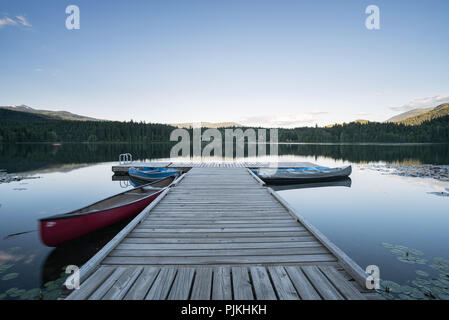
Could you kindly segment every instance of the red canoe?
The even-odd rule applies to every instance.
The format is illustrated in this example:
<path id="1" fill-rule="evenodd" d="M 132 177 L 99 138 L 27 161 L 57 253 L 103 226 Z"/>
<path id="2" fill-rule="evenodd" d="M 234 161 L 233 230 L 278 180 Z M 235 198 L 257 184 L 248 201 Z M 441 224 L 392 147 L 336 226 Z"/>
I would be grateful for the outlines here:
<path id="1" fill-rule="evenodd" d="M 97 230 L 101 229 L 138 214 L 145 208 L 155 199 L 174 181 L 177 176 L 171 176 L 143 186 L 129 190 L 105 199 L 85 207 L 68 213 L 55 215 L 45 218 L 39 220 L 40 228 L 40 235 L 44 244 L 52 247 L 57 246 L 65 242 L 82 236 Z"/>

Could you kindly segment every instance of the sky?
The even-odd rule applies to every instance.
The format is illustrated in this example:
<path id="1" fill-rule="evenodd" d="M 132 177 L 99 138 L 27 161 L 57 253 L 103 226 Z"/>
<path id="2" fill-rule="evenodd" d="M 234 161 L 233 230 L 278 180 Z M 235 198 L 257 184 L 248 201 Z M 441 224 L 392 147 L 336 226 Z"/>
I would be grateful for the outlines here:
<path id="1" fill-rule="evenodd" d="M 165 0 L 161 1 L 141 0 L 90 0 L 86 1 L 68 0 L 0 0 L 0 105 L 26 105 L 39 109 L 62 110 L 102 119 L 169 123 L 206 121 L 215 122 L 232 121 L 250 125 L 294 127 L 334 124 L 361 119 L 381 121 L 399 113 L 418 107 L 432 107 L 449 100 L 449 1 L 445 0 L 348 0 L 342 1 L 326 0 L 207 0 Z M 66 29 L 67 5 L 78 5 L 80 12 L 80 30 Z M 365 11 L 369 5 L 379 6 L 380 30 L 368 30 L 364 24 L 368 16 Z"/>

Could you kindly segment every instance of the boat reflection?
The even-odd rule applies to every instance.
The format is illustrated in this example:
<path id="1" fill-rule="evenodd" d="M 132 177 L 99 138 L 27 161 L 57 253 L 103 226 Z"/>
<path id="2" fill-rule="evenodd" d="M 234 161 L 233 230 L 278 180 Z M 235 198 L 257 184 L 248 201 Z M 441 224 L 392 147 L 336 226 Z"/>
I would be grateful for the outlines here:
<path id="1" fill-rule="evenodd" d="M 69 274 L 65 275 L 65 268 L 69 265 L 74 265 L 80 267 L 91 258 L 115 236 L 119 232 L 133 219 L 127 219 L 111 226 L 84 236 L 65 243 L 57 247 L 49 253 L 44 262 L 41 269 L 41 288 L 46 289 L 45 284 L 59 279 L 62 277 L 67 277 Z"/>
<path id="2" fill-rule="evenodd" d="M 304 183 L 300 184 L 280 185 L 268 185 L 275 191 L 280 191 L 291 190 L 300 189 L 311 188 L 332 187 L 351 187 L 352 183 L 352 182 L 351 178 L 346 178 L 344 179 L 332 181 L 318 182 Z"/>

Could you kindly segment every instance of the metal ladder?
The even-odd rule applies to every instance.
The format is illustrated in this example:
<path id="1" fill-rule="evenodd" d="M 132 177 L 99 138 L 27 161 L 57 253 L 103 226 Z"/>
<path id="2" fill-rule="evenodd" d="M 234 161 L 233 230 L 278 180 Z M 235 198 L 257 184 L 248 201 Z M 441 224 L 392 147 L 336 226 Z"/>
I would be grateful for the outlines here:
<path id="1" fill-rule="evenodd" d="M 123 153 L 125 154 L 120 154 L 119 157 L 119 164 L 129 164 L 133 162 L 133 158 L 131 154 L 129 153 Z"/>

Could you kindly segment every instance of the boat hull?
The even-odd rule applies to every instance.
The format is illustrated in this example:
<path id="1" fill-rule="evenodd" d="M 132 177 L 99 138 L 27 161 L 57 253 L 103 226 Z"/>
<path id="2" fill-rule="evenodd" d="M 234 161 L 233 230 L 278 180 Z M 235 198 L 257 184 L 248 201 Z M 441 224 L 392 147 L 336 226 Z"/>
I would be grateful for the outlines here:
<path id="1" fill-rule="evenodd" d="M 141 181 L 153 181 L 164 178 L 179 174 L 179 170 L 167 169 L 151 170 L 147 170 L 144 168 L 140 169 L 136 168 L 130 168 L 128 172 L 129 176 L 132 178 L 137 179 Z"/>
<path id="2" fill-rule="evenodd" d="M 39 221 L 40 225 L 40 236 L 43 243 L 48 246 L 53 247 L 57 246 L 63 243 L 104 228 L 128 218 L 134 217 L 138 214 L 162 193 L 163 189 L 145 198 L 122 206 L 87 214 L 74 215 L 63 218 L 48 219 Z"/>
<path id="3" fill-rule="evenodd" d="M 352 172 L 352 168 L 350 165 L 345 167 L 335 168 L 330 168 L 314 170 L 307 169 L 303 171 L 293 172 L 283 171 L 285 172 L 276 172 L 273 174 L 258 174 L 261 179 L 267 183 L 280 185 L 285 184 L 295 184 L 302 183 L 319 182 L 323 182 L 334 181 L 347 178 Z"/>

